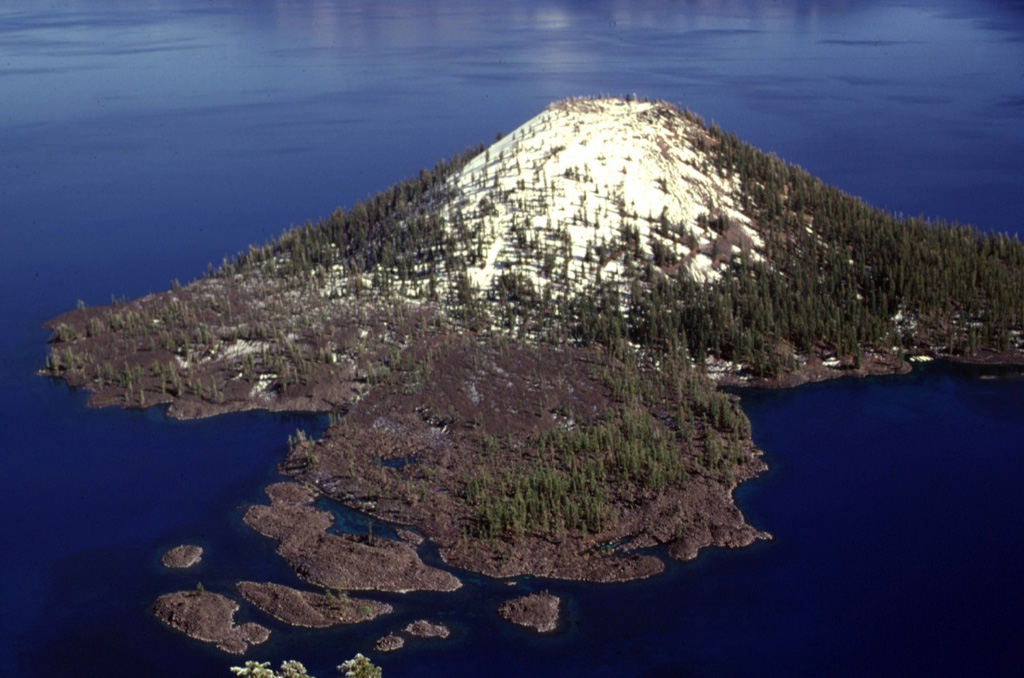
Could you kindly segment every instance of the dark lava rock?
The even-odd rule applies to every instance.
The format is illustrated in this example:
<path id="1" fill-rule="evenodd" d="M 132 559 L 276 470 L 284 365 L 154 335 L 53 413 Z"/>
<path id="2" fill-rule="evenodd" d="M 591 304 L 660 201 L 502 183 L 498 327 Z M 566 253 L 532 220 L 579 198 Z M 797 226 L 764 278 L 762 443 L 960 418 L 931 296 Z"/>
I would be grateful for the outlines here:
<path id="1" fill-rule="evenodd" d="M 166 552 L 162 558 L 162 562 L 165 567 L 177 569 L 183 569 L 188 568 L 200 562 L 203 554 L 203 549 L 199 546 L 186 544 L 175 547 Z"/>
<path id="2" fill-rule="evenodd" d="M 557 627 L 560 614 L 560 599 L 546 591 L 513 599 L 503 604 L 498 610 L 499 615 L 508 621 L 520 625 L 530 627 L 541 633 L 548 633 L 554 631 Z"/>
<path id="3" fill-rule="evenodd" d="M 450 630 L 447 626 L 430 622 L 422 619 L 413 622 L 406 626 L 404 630 L 407 634 L 417 637 L 424 638 L 430 638 L 445 639 L 450 636 Z"/>
<path id="4" fill-rule="evenodd" d="M 392 633 L 377 640 L 375 644 L 375 649 L 380 652 L 392 652 L 400 649 L 404 647 L 405 641 L 403 637 Z"/>
<path id="5" fill-rule="evenodd" d="M 394 610 L 390 604 L 368 599 L 351 598 L 346 594 L 322 594 L 303 591 L 273 583 L 262 583 L 243 581 L 235 585 L 248 602 L 264 612 L 289 625 L 310 628 L 321 628 L 369 621 Z"/>
<path id="6" fill-rule="evenodd" d="M 244 517 L 245 523 L 262 534 L 278 541 L 277 553 L 284 557 L 303 580 L 320 587 L 342 590 L 371 590 L 391 592 L 430 591 L 454 591 L 462 585 L 452 574 L 424 564 L 413 546 L 407 543 L 376 537 L 332 534 L 326 531 L 334 523 L 333 516 L 306 503 L 312 496 L 294 488 L 303 486 L 293 483 L 278 483 L 267 488 L 272 504 L 251 506 Z"/>
<path id="7" fill-rule="evenodd" d="M 399 538 L 415 546 L 422 544 L 426 540 L 423 536 L 411 530 L 398 528 L 396 532 Z"/>
<path id="8" fill-rule="evenodd" d="M 273 503 L 298 504 L 296 505 L 310 504 L 315 500 L 318 495 L 316 491 L 302 484 L 291 482 L 281 482 L 272 484 L 265 488 L 265 492 Z"/>
<path id="9" fill-rule="evenodd" d="M 240 608 L 236 602 L 220 594 L 197 591 L 185 591 L 167 594 L 158 598 L 153 607 L 155 616 L 170 627 L 194 639 L 215 644 L 218 649 L 233 654 L 244 654 L 250 646 L 265 642 L 269 637 L 271 631 L 255 623 L 234 624 L 234 614 Z"/>

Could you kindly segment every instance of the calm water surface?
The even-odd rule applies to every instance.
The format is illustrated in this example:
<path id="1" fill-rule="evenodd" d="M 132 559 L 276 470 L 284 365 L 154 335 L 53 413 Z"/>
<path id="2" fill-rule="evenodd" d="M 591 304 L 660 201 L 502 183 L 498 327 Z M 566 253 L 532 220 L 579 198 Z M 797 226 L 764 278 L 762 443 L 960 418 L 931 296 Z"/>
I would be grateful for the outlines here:
<path id="1" fill-rule="evenodd" d="M 1019 3 L 976 0 L 769 2 L 523 1 L 493 7 L 467 0 L 344 2 L 105 0 L 25 3 L 0 0 L 0 309 L 6 328 L 0 339 L 0 452 L 0 672 L 29 676 L 227 676 L 231 658 L 164 630 L 146 611 L 156 595 L 197 584 L 226 593 L 239 578 L 296 582 L 265 540 L 238 524 L 246 503 L 258 500 L 293 429 L 322 430 L 319 418 L 248 414 L 190 423 L 168 421 L 161 412 L 89 411 L 85 395 L 34 375 L 46 352 L 42 321 L 77 304 L 142 295 L 197 276 L 212 262 L 385 187 L 467 146 L 510 130 L 558 97 L 634 93 L 677 102 L 878 206 L 1016 233 L 1024 231 L 1024 10 Z M 750 522 L 776 539 L 741 551 L 711 551 L 651 582 L 608 587 L 525 580 L 520 589 L 553 589 L 568 601 L 568 629 L 552 637 L 538 638 L 502 623 L 491 611 L 510 589 L 475 576 L 454 596 L 390 596 L 398 613 L 364 628 L 313 632 L 286 629 L 250 610 L 241 616 L 271 625 L 275 636 L 251 655 L 261 659 L 300 658 L 321 677 L 334 675 L 333 666 L 406 621 L 425 614 L 451 623 L 456 637 L 447 643 L 418 642 L 381 661 L 387 676 L 477 676 L 1020 675 L 1024 664 L 1021 484 L 1024 480 L 1024 381 L 1018 376 L 933 367 L 904 378 L 847 382 L 742 397 L 772 470 L 737 493 Z M 185 540 L 201 542 L 209 555 L 194 573 L 168 573 L 158 563 L 163 549 Z"/>

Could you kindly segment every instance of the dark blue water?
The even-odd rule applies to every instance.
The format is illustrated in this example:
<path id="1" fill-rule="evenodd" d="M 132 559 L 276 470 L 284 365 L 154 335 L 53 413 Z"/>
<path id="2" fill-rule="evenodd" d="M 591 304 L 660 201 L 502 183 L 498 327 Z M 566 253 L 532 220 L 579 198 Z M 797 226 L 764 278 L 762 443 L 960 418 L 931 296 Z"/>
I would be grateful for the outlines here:
<path id="1" fill-rule="evenodd" d="M 267 541 L 238 524 L 246 502 L 258 501 L 295 427 L 316 431 L 325 423 L 312 418 L 249 414 L 182 424 L 161 414 L 87 409 L 85 395 L 34 375 L 46 352 L 42 321 L 77 304 L 141 295 L 199 275 L 210 262 L 369 194 L 534 115 L 550 101 L 570 94 L 631 93 L 678 102 L 857 195 L 895 211 L 971 222 L 986 230 L 1024 232 L 1024 8 L 996 0 L 649 2 L 527 0 L 494 6 L 465 0 L 346 2 L 107 0 L 24 3 L 0 0 L 0 421 L 0 672 L 29 676 L 228 675 L 231 658 L 160 628 L 146 610 L 158 594 L 197 585 L 227 593 L 238 578 L 296 582 Z M 501 622 L 492 611 L 511 589 L 475 576 L 452 596 L 390 596 L 398 612 L 364 628 L 316 632 L 285 629 L 250 610 L 241 615 L 271 625 L 275 635 L 253 657 L 302 659 L 320 676 L 403 621 L 427 614 L 452 623 L 456 637 L 447 643 L 418 642 L 381 661 L 387 676 L 1021 675 L 1024 662 L 1021 485 L 1024 480 L 1024 380 L 934 367 L 904 378 L 837 383 L 780 393 L 748 393 L 742 399 L 772 470 L 737 493 L 749 521 L 777 538 L 741 551 L 710 551 L 652 582 L 608 587 L 525 580 L 516 590 L 552 589 L 568 601 L 568 628 L 551 638 L 537 638 Z M 158 563 L 163 549 L 185 540 L 204 544 L 208 555 L 196 571 L 169 574 Z"/>

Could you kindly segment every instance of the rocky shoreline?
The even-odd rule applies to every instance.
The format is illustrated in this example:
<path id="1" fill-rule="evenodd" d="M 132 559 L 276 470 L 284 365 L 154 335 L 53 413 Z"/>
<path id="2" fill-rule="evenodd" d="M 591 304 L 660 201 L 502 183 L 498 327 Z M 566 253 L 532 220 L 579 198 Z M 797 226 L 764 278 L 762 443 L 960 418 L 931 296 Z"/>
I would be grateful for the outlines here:
<path id="1" fill-rule="evenodd" d="M 166 387 L 154 397 L 156 375 L 142 372 L 141 381 L 127 390 L 108 381 L 92 395 L 91 405 L 147 406 L 162 402 L 172 403 L 169 415 L 188 419 L 247 409 L 347 410 L 343 425 L 330 426 L 323 441 L 297 443 L 281 465 L 282 472 L 300 482 L 268 486 L 269 505 L 252 505 L 244 517 L 247 525 L 278 542 L 278 552 L 307 584 L 343 591 L 452 591 L 461 584 L 451 574 L 425 565 L 415 551 L 424 538 L 436 544 L 445 563 L 497 578 L 527 575 L 597 582 L 627 581 L 652 577 L 665 570 L 662 559 L 643 550 L 661 544 L 672 559 L 692 559 L 707 545 L 740 547 L 771 536 L 748 525 L 731 499 L 734 487 L 765 470 L 757 450 L 747 441 L 740 463 L 725 474 L 691 466 L 686 486 L 665 488 L 659 496 L 641 492 L 616 498 L 616 528 L 582 535 L 509 533 L 496 540 L 465 537 L 475 518 L 457 500 L 480 446 L 480 422 L 489 436 L 526 440 L 560 421 L 548 402 L 569 402 L 569 421 L 600 420 L 608 406 L 608 390 L 593 376 L 594 358 L 585 352 L 560 353 L 544 347 L 474 348 L 463 338 L 439 335 L 403 349 L 413 360 L 441 356 L 448 367 L 429 381 L 409 384 L 406 376 L 368 389 L 357 375 L 323 374 L 279 392 L 227 387 L 215 397 L 187 391 L 172 396 Z M 796 370 L 773 379 L 756 379 L 726 364 L 709 363 L 709 374 L 718 386 L 784 388 L 831 379 L 907 373 L 911 365 L 898 356 L 868 352 L 858 361 L 816 349 Z M 331 533 L 332 515 L 311 505 L 320 494 L 398 526 L 401 541 Z M 912 354 L 970 364 L 1024 364 L 1022 355 L 987 351 L 975 357 L 949 356 L 922 346 Z M 200 561 L 202 549 L 184 544 L 163 556 L 167 567 L 187 567 Z M 72 311 L 50 324 L 84 326 L 105 312 L 104 308 Z M 551 374 L 566 387 L 543 393 L 524 374 Z M 67 370 L 59 375 L 72 384 L 93 388 L 84 371 Z M 86 339 L 97 360 L 116 348 L 101 343 L 102 335 Z M 203 366 L 218 379 L 228 378 L 226 368 L 213 359 Z M 148 395 L 136 403 L 127 391 Z M 449 403 L 433 410 L 421 403 Z M 152 297 L 134 303 L 155 304 Z"/>
<path id="2" fill-rule="evenodd" d="M 454 591 L 462 585 L 452 574 L 424 565 L 413 546 L 407 543 L 372 536 L 336 535 L 326 531 L 334 523 L 331 514 L 311 506 L 313 495 L 308 489 L 293 483 L 279 483 L 266 488 L 272 504 L 251 506 L 243 518 L 244 522 L 259 533 L 278 541 L 277 551 L 293 568 L 298 576 L 312 585 L 335 590 L 367 590 L 404 593 L 414 591 Z"/>
<path id="3" fill-rule="evenodd" d="M 279 470 L 352 508 L 393 524 L 412 526 L 437 547 L 446 564 L 498 578 L 529 575 L 571 580 L 614 582 L 649 578 L 665 570 L 662 559 L 641 549 L 678 542 L 686 546 L 670 553 L 691 557 L 707 545 L 740 546 L 770 536 L 747 525 L 732 499 L 733 488 L 767 468 L 749 439 L 737 436 L 725 442 L 703 421 L 694 422 L 693 442 L 680 441 L 671 418 L 687 404 L 670 402 L 651 411 L 627 410 L 613 400 L 607 383 L 619 377 L 595 374 L 596 355 L 584 350 L 533 348 L 511 344 L 495 349 L 462 339 L 428 347 L 446 367 L 412 394 L 404 383 L 381 385 L 354 405 L 339 425 L 328 429 L 321 440 L 295 443 Z M 646 435 L 678 450 L 686 481 L 649 487 L 631 478 L 607 486 L 606 509 L 615 519 L 581 529 L 504 530 L 492 538 L 471 537 L 480 522 L 480 501 L 473 499 L 470 480 L 515 472 L 526 474 L 540 459 L 529 451 L 534 441 L 566 434 L 582 445 L 592 445 L 578 432 L 626 417 L 655 428 Z M 742 425 L 737 405 L 717 395 L 720 418 L 737 411 L 735 425 Z M 613 463 L 614 448 L 598 444 L 592 454 Z M 728 459 L 715 458 L 714 445 L 729 446 Z M 549 374 L 540 390 L 534 380 L 520 375 Z M 452 407 L 434 409 L 422 403 L 447 403 Z M 623 422 L 607 435 L 619 435 Z"/>
<path id="4" fill-rule="evenodd" d="M 1024 366 L 1024 352 L 984 350 L 975 355 L 950 354 L 939 350 L 920 347 L 897 356 L 868 352 L 861 359 L 859 364 L 851 357 L 840 358 L 820 351 L 804 357 L 802 366 L 798 369 L 775 378 L 757 378 L 726 363 L 712 364 L 708 374 L 720 386 L 739 389 L 746 388 L 787 389 L 810 383 L 816 383 L 845 378 L 859 378 L 907 375 L 913 368 L 913 364 L 933 361 L 964 365 L 996 368 L 1001 367 L 1012 368 Z"/>
<path id="5" fill-rule="evenodd" d="M 243 581 L 237 583 L 236 587 L 246 601 L 263 612 L 291 626 L 307 628 L 326 628 L 370 621 L 394 611 L 391 605 L 370 599 L 351 597 L 345 592 L 321 594 L 304 591 L 278 584 Z"/>
<path id="6" fill-rule="evenodd" d="M 841 358 L 823 351 L 816 351 L 800 359 L 801 366 L 797 369 L 773 378 L 762 378 L 751 375 L 727 363 L 713 362 L 709 365 L 709 374 L 714 381 L 721 386 L 733 388 L 755 388 L 778 389 L 793 388 L 804 384 L 821 382 L 844 378 L 862 378 L 875 376 L 902 375 L 910 372 L 912 366 L 899 355 L 884 354 L 868 352 L 858 361 L 851 357 Z"/>
<path id="7" fill-rule="evenodd" d="M 699 473 L 689 477 L 685 492 L 669 490 L 656 500 L 619 515 L 618 531 L 574 543 L 524 534 L 494 543 L 462 538 L 456 530 L 458 511 L 443 484 L 427 488 L 419 481 L 419 498 L 403 495 L 391 472 L 404 470 L 407 462 L 382 465 L 378 456 L 352 461 L 351 446 L 390 450 L 390 459 L 408 460 L 412 469 L 426 470 L 433 451 L 444 459 L 464 458 L 451 425 L 441 432 L 434 420 L 402 409 L 408 405 L 385 390 L 362 401 L 350 413 L 348 427 L 339 435 L 332 426 L 322 441 L 305 441 L 293 446 L 280 469 L 298 481 L 269 484 L 265 491 L 270 503 L 249 506 L 243 521 L 258 532 L 279 542 L 277 550 L 301 578 L 326 592 L 304 591 L 272 582 L 238 582 L 236 586 L 245 602 L 286 624 L 309 629 L 367 622 L 392 612 L 392 605 L 363 597 L 350 597 L 348 591 L 453 591 L 462 584 L 450 573 L 426 565 L 415 551 L 426 539 L 437 545 L 446 564 L 504 579 L 522 574 L 592 582 L 634 581 L 660 574 L 665 569 L 662 559 L 645 551 L 660 544 L 669 558 L 693 560 L 707 546 L 741 547 L 771 536 L 748 525 L 732 501 L 733 489 L 765 468 L 753 449 L 746 464 L 735 468 L 728 481 Z M 153 607 L 154 616 L 183 635 L 215 645 L 224 652 L 243 654 L 250 646 L 264 642 L 270 631 L 258 624 L 235 625 L 236 602 L 216 593 L 188 591 L 161 596 Z M 755 380 L 721 369 L 716 381 L 722 387 L 786 388 L 801 384 L 851 376 L 860 377 L 907 373 L 911 363 L 869 356 L 857 365 L 820 356 L 808 360 L 801 370 L 775 380 Z M 497 611 L 506 620 L 547 634 L 557 630 L 561 615 L 561 600 L 545 592 L 511 599 Z M 322 495 L 394 524 L 399 539 L 338 534 L 329 531 L 334 523 L 333 515 L 313 505 Z M 449 628 L 422 619 L 377 639 L 377 651 L 392 652 L 404 647 L 410 637 L 441 639 L 449 637 Z M 970 359 L 919 352 L 911 356 L 915 362 L 937 359 L 976 365 L 1024 365 L 1016 356 L 990 353 Z M 169 550 L 161 558 L 166 568 L 187 568 L 201 561 L 203 548 L 186 543 Z M 449 380 L 458 381 L 464 378 L 457 371 Z M 436 481 L 444 467 L 431 471 Z M 344 463 L 348 474 L 336 472 Z"/>

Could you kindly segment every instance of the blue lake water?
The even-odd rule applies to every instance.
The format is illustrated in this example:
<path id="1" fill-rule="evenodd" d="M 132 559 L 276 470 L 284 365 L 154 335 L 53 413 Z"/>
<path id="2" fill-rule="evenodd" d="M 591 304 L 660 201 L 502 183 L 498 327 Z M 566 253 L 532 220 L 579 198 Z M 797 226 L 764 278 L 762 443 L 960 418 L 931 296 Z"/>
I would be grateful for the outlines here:
<path id="1" fill-rule="evenodd" d="M 258 501 L 296 427 L 318 432 L 326 423 L 316 417 L 245 414 L 182 424 L 156 411 L 88 410 L 85 395 L 34 375 L 46 352 L 42 321 L 75 305 L 145 294 L 200 275 L 209 263 L 357 200 L 462 149 L 514 128 L 555 99 L 571 95 L 632 93 L 677 102 L 878 206 L 1021 234 L 1024 220 L 1024 7 L 995 0 L 719 2 L 524 0 L 493 6 L 467 0 L 345 2 L 102 0 L 25 3 L 0 0 L 0 378 L 0 672 L 28 676 L 226 676 L 233 659 L 163 629 L 146 611 L 156 595 L 197 584 L 226 593 L 237 578 L 296 582 L 268 542 L 238 523 L 247 502 Z M 614 587 L 525 580 L 516 590 L 551 589 L 568 601 L 568 629 L 551 637 L 535 637 L 501 622 L 492 610 L 512 589 L 477 576 L 453 596 L 390 596 L 397 614 L 357 629 L 292 631 L 246 609 L 241 616 L 271 625 L 275 636 L 250 655 L 261 659 L 299 658 L 319 676 L 405 621 L 425 614 L 451 623 L 456 637 L 445 643 L 418 642 L 380 661 L 387 676 L 707 676 L 1022 675 L 1024 587 L 1019 575 L 1024 556 L 1024 378 L 1010 373 L 931 366 L 906 377 L 845 382 L 742 397 L 771 470 L 737 492 L 749 521 L 777 538 L 739 551 L 712 550 L 652 581 Z M 207 546 L 207 557 L 194 573 L 169 573 L 158 564 L 162 550 L 186 539 Z"/>

